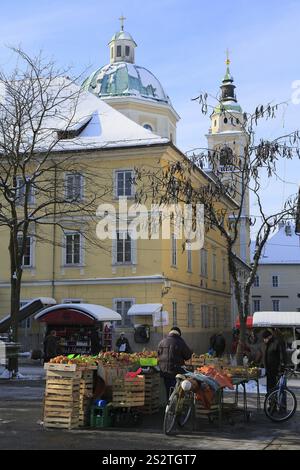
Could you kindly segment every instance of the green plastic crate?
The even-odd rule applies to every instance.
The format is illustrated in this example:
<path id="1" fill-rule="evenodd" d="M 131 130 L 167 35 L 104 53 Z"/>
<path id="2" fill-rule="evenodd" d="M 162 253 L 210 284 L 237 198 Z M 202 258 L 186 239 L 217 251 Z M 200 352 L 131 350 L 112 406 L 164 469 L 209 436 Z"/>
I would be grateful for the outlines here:
<path id="1" fill-rule="evenodd" d="M 158 359 L 156 358 L 140 358 L 140 365 L 143 366 L 156 366 L 158 363 Z"/>

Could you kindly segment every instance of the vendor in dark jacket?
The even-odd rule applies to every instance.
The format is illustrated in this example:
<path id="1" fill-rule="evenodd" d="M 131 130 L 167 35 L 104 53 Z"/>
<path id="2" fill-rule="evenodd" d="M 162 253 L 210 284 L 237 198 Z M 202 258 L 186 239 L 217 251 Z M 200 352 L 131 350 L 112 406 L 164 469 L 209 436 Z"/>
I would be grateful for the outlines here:
<path id="1" fill-rule="evenodd" d="M 266 346 L 264 357 L 264 363 L 266 371 L 267 383 L 267 394 L 271 391 L 276 387 L 278 380 L 280 372 L 281 367 L 286 365 L 287 359 L 285 344 L 283 340 L 279 336 L 275 336 L 274 332 L 267 330 L 262 335 L 264 342 Z"/>
<path id="2" fill-rule="evenodd" d="M 169 398 L 170 388 L 175 386 L 176 380 L 176 374 L 184 372 L 182 368 L 186 360 L 190 359 L 192 355 L 192 352 L 181 336 L 181 330 L 177 327 L 173 327 L 166 338 L 161 341 L 158 346 L 158 355 L 159 365 L 165 384 L 167 396 Z"/>

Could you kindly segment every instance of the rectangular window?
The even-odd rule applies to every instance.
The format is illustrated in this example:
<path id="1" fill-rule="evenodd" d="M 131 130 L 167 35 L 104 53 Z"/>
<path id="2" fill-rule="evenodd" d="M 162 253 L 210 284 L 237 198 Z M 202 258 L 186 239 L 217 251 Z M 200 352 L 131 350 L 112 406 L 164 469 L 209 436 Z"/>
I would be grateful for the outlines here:
<path id="1" fill-rule="evenodd" d="M 125 196 L 129 197 L 133 196 L 134 192 L 133 175 L 133 171 L 129 170 L 124 170 L 126 171 L 117 171 L 116 174 L 115 189 L 115 193 L 116 197 L 120 197 Z"/>
<path id="2" fill-rule="evenodd" d="M 231 321 L 230 317 L 230 313 L 226 310 L 226 307 L 224 307 L 224 319 L 223 317 L 224 323 L 224 328 L 228 328 L 226 327 L 230 326 Z"/>
<path id="3" fill-rule="evenodd" d="M 172 314 L 173 322 L 173 326 L 177 326 L 177 303 L 178 302 L 174 301 L 172 303 Z"/>
<path id="4" fill-rule="evenodd" d="M 202 328 L 206 328 L 205 329 L 209 327 L 208 309 L 208 306 L 206 305 L 201 305 L 201 324 Z"/>
<path id="5" fill-rule="evenodd" d="M 253 312 L 259 312 L 261 309 L 261 300 L 257 299 L 254 299 L 253 302 Z"/>
<path id="6" fill-rule="evenodd" d="M 172 266 L 177 266 L 177 241 L 176 236 L 173 232 L 171 235 L 171 245 L 172 257 L 171 262 Z"/>
<path id="7" fill-rule="evenodd" d="M 129 46 L 125 46 L 125 54 L 128 58 L 130 54 L 130 47 Z"/>
<path id="8" fill-rule="evenodd" d="M 279 279 L 277 275 L 273 275 L 272 278 L 272 286 L 276 288 L 277 287 L 279 286 Z"/>
<path id="9" fill-rule="evenodd" d="M 117 232 L 117 254 L 116 259 L 117 263 L 131 263 L 132 261 L 132 241 L 130 236 L 128 232 L 124 233 L 120 232 Z"/>
<path id="10" fill-rule="evenodd" d="M 67 174 L 65 180 L 65 196 L 67 201 L 78 201 L 82 200 L 83 196 L 83 176 L 80 174 Z"/>
<path id="11" fill-rule="evenodd" d="M 66 245 L 65 254 L 65 264 L 68 265 L 76 265 L 81 264 L 82 260 L 81 251 L 82 240 L 80 239 L 82 238 L 80 233 L 70 233 L 65 236 L 65 247 Z"/>
<path id="12" fill-rule="evenodd" d="M 29 205 L 33 205 L 35 201 L 35 194 L 34 187 L 33 183 L 26 183 L 23 178 L 24 177 L 17 177 L 16 180 L 16 192 L 17 204 L 20 205 L 24 205 L 26 192 L 26 184 L 28 184 L 28 192 L 27 201 Z"/>
<path id="13" fill-rule="evenodd" d="M 201 249 L 201 269 L 201 275 L 205 277 L 207 277 L 208 267 L 207 259 L 208 261 L 207 250 L 205 249 Z"/>
<path id="14" fill-rule="evenodd" d="M 188 243 L 187 252 L 187 270 L 190 274 L 192 271 L 192 254 L 191 245 L 192 244 Z"/>
<path id="15" fill-rule="evenodd" d="M 121 47 L 119 44 L 117 47 L 117 57 L 121 57 Z"/>
<path id="16" fill-rule="evenodd" d="M 26 239 L 23 257 L 22 267 L 31 267 L 32 265 L 32 237 L 28 236 L 27 235 Z M 23 240 L 23 237 L 21 236 L 18 237 L 19 249 L 21 249 L 21 245 Z"/>
<path id="17" fill-rule="evenodd" d="M 226 283 L 226 260 L 224 257 L 222 260 L 222 271 L 223 283 Z"/>
<path id="18" fill-rule="evenodd" d="M 254 279 L 254 287 L 260 287 L 260 279 L 258 275 L 256 275 Z"/>
<path id="19" fill-rule="evenodd" d="M 213 280 L 217 280 L 217 269 L 216 258 L 216 254 L 213 254 L 212 257 L 212 278 Z"/>
<path id="20" fill-rule="evenodd" d="M 210 325 L 214 328 L 217 328 L 219 326 L 218 313 L 218 309 L 215 305 L 212 309 L 212 325 Z"/>
<path id="21" fill-rule="evenodd" d="M 122 319 L 122 320 L 115 323 L 120 326 L 131 326 L 132 324 L 131 317 L 127 315 L 128 311 L 130 308 L 134 303 L 135 302 L 131 299 L 115 299 L 114 303 L 114 307 L 117 312 L 121 315 Z"/>
<path id="22" fill-rule="evenodd" d="M 277 300 L 272 300 L 272 305 L 273 311 L 280 311 L 280 300 L 275 299 Z"/>
<path id="23" fill-rule="evenodd" d="M 192 303 L 188 303 L 187 305 L 188 327 L 193 327 L 194 325 L 193 307 L 193 305 Z"/>

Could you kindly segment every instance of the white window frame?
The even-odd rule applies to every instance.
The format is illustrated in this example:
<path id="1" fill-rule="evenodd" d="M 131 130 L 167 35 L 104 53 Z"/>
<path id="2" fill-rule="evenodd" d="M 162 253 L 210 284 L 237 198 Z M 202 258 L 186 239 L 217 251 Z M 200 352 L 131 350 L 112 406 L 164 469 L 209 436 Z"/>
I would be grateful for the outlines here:
<path id="1" fill-rule="evenodd" d="M 63 240 L 63 266 L 68 268 L 69 267 L 82 267 L 84 264 L 84 238 L 81 232 L 77 231 L 67 231 L 64 233 Z M 67 237 L 74 235 L 79 235 L 80 239 L 79 254 L 79 263 L 67 263 Z M 73 253 L 73 257 L 74 259 L 74 255 Z"/>
<path id="2" fill-rule="evenodd" d="M 173 267 L 177 267 L 177 241 L 176 234 L 173 232 L 171 235 L 171 266 Z"/>
<path id="3" fill-rule="evenodd" d="M 26 185 L 25 184 L 22 176 L 17 176 L 16 179 L 16 191 L 17 205 L 24 205 Z M 31 184 L 30 187 L 30 191 L 28 197 L 28 205 L 32 207 L 35 203 L 35 190 L 33 184 Z"/>
<path id="4" fill-rule="evenodd" d="M 117 302 L 123 302 L 121 303 L 127 302 L 131 302 L 131 306 L 135 304 L 136 303 L 136 299 L 134 298 L 130 298 L 116 297 L 118 298 L 113 298 L 113 308 L 116 312 L 117 310 Z M 126 322 L 122 312 L 121 317 L 122 315 L 122 320 L 121 320 L 114 322 L 115 326 L 118 327 L 132 327 L 133 325 L 132 320 L 130 320 L 130 317 L 128 317 L 130 321 Z M 123 307 L 122 305 L 122 309 L 123 311 Z"/>
<path id="5" fill-rule="evenodd" d="M 112 240 L 112 265 L 116 266 L 129 265 L 136 265 L 137 263 L 137 240 L 131 238 L 130 235 L 130 231 L 127 232 L 127 235 L 129 235 L 131 246 L 131 260 L 129 261 L 118 261 L 118 242 L 117 238 L 118 234 L 120 234 L 125 233 L 119 230 L 116 231 L 116 232 L 116 236 L 117 237 Z M 124 243 L 123 245 L 123 251 L 124 249 Z M 125 253 L 124 251 L 123 254 Z"/>
<path id="6" fill-rule="evenodd" d="M 257 312 L 261 311 L 261 299 L 253 299 L 253 312 Z M 258 305 L 258 308 L 256 308 L 256 305 Z"/>
<path id="7" fill-rule="evenodd" d="M 272 310 L 275 311 L 280 311 L 280 307 L 281 307 L 280 303 L 280 299 L 272 299 Z M 277 301 L 278 309 L 276 308 L 275 310 L 274 305 L 275 301 L 276 303 Z"/>
<path id="8" fill-rule="evenodd" d="M 272 274 L 272 287 L 274 288 L 278 288 L 279 286 L 279 276 L 276 274 Z M 274 279 L 278 280 L 276 281 L 276 285 L 274 285 Z"/>
<path id="9" fill-rule="evenodd" d="M 172 326 L 176 326 L 178 325 L 178 321 L 177 314 L 178 313 L 177 306 L 177 302 L 178 301 L 174 300 L 172 302 L 172 319 L 173 323 Z"/>
<path id="10" fill-rule="evenodd" d="M 29 237 L 30 241 L 30 264 L 24 264 L 24 256 L 23 254 L 22 265 L 22 269 L 31 269 L 34 267 L 35 263 L 35 255 L 34 257 L 35 251 L 35 240 L 33 236 L 34 235 L 27 235 L 27 240 Z M 19 234 L 21 235 L 17 237 L 19 238 L 23 237 L 22 236 L 22 234 Z"/>
<path id="11" fill-rule="evenodd" d="M 70 202 L 75 201 L 73 202 L 82 201 L 84 198 L 84 180 L 85 182 L 84 175 L 81 173 L 66 173 L 65 176 L 65 182 L 64 186 L 65 194 L 65 200 Z M 73 180 L 72 197 L 70 196 L 69 198 L 68 189 L 68 178 L 72 178 Z M 77 198 L 75 193 L 76 191 L 76 186 L 75 182 L 77 177 L 80 177 L 79 190 L 79 195 Z"/>
<path id="12" fill-rule="evenodd" d="M 125 197 L 129 199 L 134 198 L 135 194 L 135 186 L 133 182 L 131 182 L 131 190 L 130 195 L 122 194 L 118 194 L 118 176 L 120 173 L 124 173 L 130 172 L 131 174 L 131 180 L 135 179 L 134 178 L 134 170 L 129 168 L 120 168 L 122 169 L 118 169 L 114 170 L 114 195 L 116 199 L 120 198 Z M 124 175 L 124 179 L 123 188 L 125 194 L 125 186 L 126 178 Z"/>

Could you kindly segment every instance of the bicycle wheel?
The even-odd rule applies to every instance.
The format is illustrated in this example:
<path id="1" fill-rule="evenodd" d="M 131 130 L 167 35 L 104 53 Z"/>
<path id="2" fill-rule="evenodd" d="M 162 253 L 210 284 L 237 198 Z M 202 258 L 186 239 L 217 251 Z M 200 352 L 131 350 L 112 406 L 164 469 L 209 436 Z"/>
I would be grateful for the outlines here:
<path id="1" fill-rule="evenodd" d="M 176 390 L 174 390 L 170 397 L 168 402 L 166 406 L 163 425 L 163 430 L 166 435 L 170 435 L 172 431 L 176 422 L 176 413 L 178 396 Z"/>
<path id="2" fill-rule="evenodd" d="M 295 394 L 287 388 L 281 392 L 277 389 L 273 390 L 270 394 L 266 396 L 264 404 L 264 411 L 267 417 L 275 422 L 283 422 L 291 418 L 294 414 L 297 408 L 297 402 Z"/>
<path id="3" fill-rule="evenodd" d="M 193 394 L 187 393 L 183 396 L 184 397 L 179 398 L 177 408 L 178 412 L 177 417 L 177 424 L 181 427 L 182 427 L 187 423 L 190 418 L 192 414 L 193 404 Z M 181 403 L 179 402 L 182 401 Z"/>

